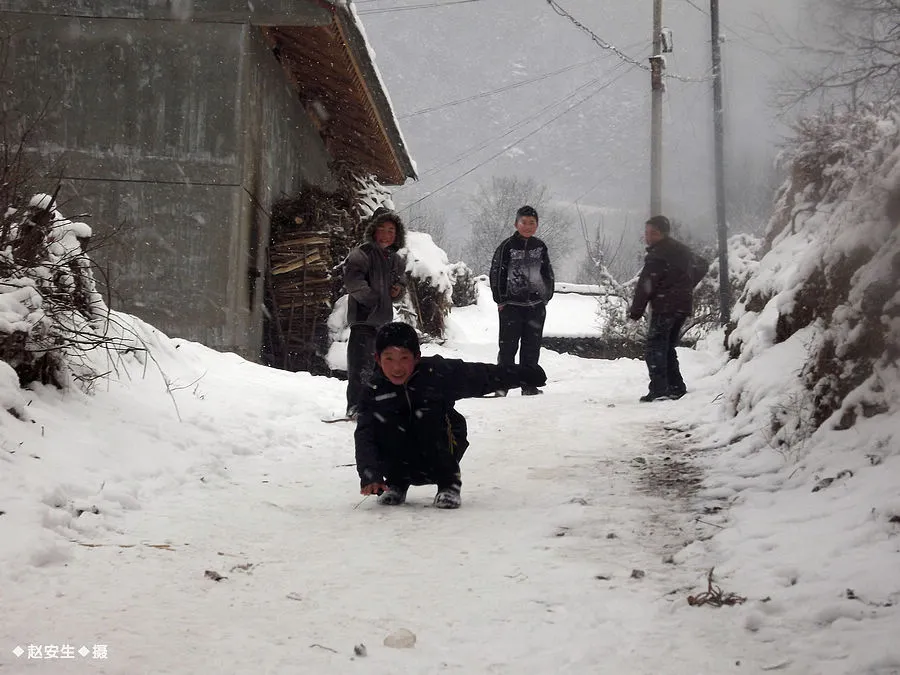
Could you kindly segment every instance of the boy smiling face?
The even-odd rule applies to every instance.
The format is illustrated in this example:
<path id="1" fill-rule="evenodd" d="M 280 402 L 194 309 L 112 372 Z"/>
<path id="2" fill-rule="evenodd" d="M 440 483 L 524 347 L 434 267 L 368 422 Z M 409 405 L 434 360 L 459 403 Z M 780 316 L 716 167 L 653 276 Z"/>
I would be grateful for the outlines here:
<path id="1" fill-rule="evenodd" d="M 376 361 L 384 374 L 391 383 L 395 385 L 402 385 L 406 383 L 413 372 L 420 358 L 408 349 L 403 347 L 389 346 L 384 349 L 381 353 L 376 355 Z"/>
<path id="2" fill-rule="evenodd" d="M 529 238 L 533 236 L 536 232 L 538 227 L 538 220 L 531 216 L 520 216 L 517 220 L 515 224 L 516 229 L 522 237 Z"/>

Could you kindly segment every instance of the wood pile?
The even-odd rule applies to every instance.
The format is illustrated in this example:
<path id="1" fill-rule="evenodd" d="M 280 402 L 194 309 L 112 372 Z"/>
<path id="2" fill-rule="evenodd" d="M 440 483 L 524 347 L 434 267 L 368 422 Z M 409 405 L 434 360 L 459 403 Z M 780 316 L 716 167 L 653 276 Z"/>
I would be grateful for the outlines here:
<path id="1" fill-rule="evenodd" d="M 333 270 L 346 256 L 359 220 L 354 214 L 352 202 L 339 192 L 327 192 L 314 186 L 305 186 L 298 196 L 281 200 L 273 206 L 266 287 L 267 293 L 266 303 L 270 316 L 267 323 L 266 358 L 269 365 L 292 371 L 303 370 L 319 374 L 328 373 L 322 347 L 327 344 L 327 320 L 342 279 Z"/>

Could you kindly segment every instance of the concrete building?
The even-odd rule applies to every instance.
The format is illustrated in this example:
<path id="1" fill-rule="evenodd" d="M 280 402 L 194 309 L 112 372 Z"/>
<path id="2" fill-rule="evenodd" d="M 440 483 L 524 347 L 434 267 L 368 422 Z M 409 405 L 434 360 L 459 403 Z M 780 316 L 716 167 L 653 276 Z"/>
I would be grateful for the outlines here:
<path id="1" fill-rule="evenodd" d="M 262 337 L 263 290 L 260 278 L 269 239 L 267 211 L 278 197 L 296 192 L 304 181 L 328 189 L 335 182 L 330 166 L 333 159 L 351 163 L 388 185 L 400 184 L 416 175 L 357 19 L 345 3 L 317 0 L 27 0 L 0 0 L 0 21 L 7 23 L 13 99 L 5 98 L 2 105 L 15 108 L 30 120 L 43 116 L 29 149 L 62 180 L 59 207 L 70 218 L 84 213 L 100 245 L 90 251 L 102 272 L 108 271 L 112 307 L 133 313 L 169 334 L 258 359 Z"/>

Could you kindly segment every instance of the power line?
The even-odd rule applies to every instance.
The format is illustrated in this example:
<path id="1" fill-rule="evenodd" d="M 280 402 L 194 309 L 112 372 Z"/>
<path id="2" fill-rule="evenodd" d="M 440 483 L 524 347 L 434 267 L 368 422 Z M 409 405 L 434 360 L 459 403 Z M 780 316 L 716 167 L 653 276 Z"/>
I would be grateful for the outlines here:
<path id="1" fill-rule="evenodd" d="M 359 15 L 378 14 L 423 9 L 478 2 L 482 0 L 446 0 L 448 1 L 425 4 L 411 5 L 388 8 L 365 9 L 357 11 Z"/>
<path id="2" fill-rule="evenodd" d="M 577 27 L 591 37 L 594 42 L 603 49 L 612 52 L 622 60 L 627 63 L 647 71 L 651 70 L 647 64 L 637 60 L 598 35 L 561 6 L 554 0 L 546 0 L 555 13 L 568 19 Z M 708 80 L 708 78 L 694 78 L 665 73 L 664 77 L 685 82 L 703 82 Z"/>
<path id="3" fill-rule="evenodd" d="M 597 62 L 599 58 L 589 60 L 574 64 L 558 70 L 501 87 L 440 104 L 420 109 L 406 114 L 400 115 L 398 119 L 402 120 L 448 108 L 468 102 L 514 89 L 520 87 L 537 82 L 562 73 Z"/>
<path id="4" fill-rule="evenodd" d="M 492 137 L 482 143 L 471 146 L 458 155 L 451 159 L 449 163 L 434 168 L 419 175 L 423 179 L 452 167 L 464 160 L 494 143 L 508 137 L 520 128 L 537 119 L 549 110 L 573 98 L 581 91 L 601 81 L 602 77 L 609 74 L 617 68 L 621 67 L 625 63 L 620 61 L 613 68 L 597 77 L 579 86 L 561 98 L 545 106 L 536 112 L 514 124 L 498 136 Z M 397 191 L 408 189 L 411 184 L 398 187 Z"/>
<path id="5" fill-rule="evenodd" d="M 703 8 L 698 5 L 692 0 L 684 0 L 687 4 L 706 16 L 709 17 L 710 15 L 709 11 Z M 749 43 L 747 39 L 723 23 L 722 25 L 737 37 L 742 40 Z"/>
<path id="6" fill-rule="evenodd" d="M 633 66 L 602 85 L 592 92 L 550 119 L 537 128 L 503 148 L 499 151 L 453 179 L 427 194 L 418 200 L 400 210 L 404 211 L 415 206 L 442 191 L 501 155 L 517 145 L 538 133 L 557 120 L 581 105 L 632 71 L 637 66 Z"/>
<path id="7" fill-rule="evenodd" d="M 599 82 L 601 78 L 597 77 L 579 86 L 567 95 L 545 106 L 541 109 L 516 123 L 497 136 L 492 137 L 481 143 L 468 148 L 458 155 L 451 159 L 449 163 L 434 168 L 421 174 L 420 178 L 425 178 L 448 169 L 496 142 L 509 136 L 522 127 L 542 116 L 547 111 L 573 98 L 581 91 Z M 398 189 L 405 189 L 412 185 L 405 185 Z"/>
<path id="8" fill-rule="evenodd" d="M 563 72 L 595 62 L 597 59 L 592 60 L 569 66 L 560 70 L 517 83 L 468 97 L 429 108 L 423 109 L 402 115 L 397 119 L 405 119 L 417 115 L 447 107 L 511 89 L 520 86 L 550 77 Z M 542 109 L 537 115 L 546 110 L 565 100 L 571 96 L 571 94 L 554 103 Z M 629 49 L 638 47 L 644 42 L 642 41 L 628 47 Z M 596 78 L 582 86 L 586 86 L 600 80 Z M 578 89 L 571 93 L 576 93 Z"/>
<path id="9" fill-rule="evenodd" d="M 763 48 L 758 46 L 745 36 L 740 34 L 731 27 L 723 23 L 721 24 L 723 27 L 753 50 L 766 56 L 777 63 L 782 63 L 773 54 Z M 683 0 L 691 7 L 708 17 L 710 17 L 710 12 L 698 5 L 692 0 Z"/>

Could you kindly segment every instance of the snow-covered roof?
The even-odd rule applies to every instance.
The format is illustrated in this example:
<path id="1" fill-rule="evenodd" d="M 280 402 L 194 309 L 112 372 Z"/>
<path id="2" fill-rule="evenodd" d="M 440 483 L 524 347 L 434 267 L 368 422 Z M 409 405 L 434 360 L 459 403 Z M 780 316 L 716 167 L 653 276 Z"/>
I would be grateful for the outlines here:
<path id="1" fill-rule="evenodd" d="M 349 162 L 374 175 L 382 184 L 401 185 L 408 178 L 416 178 L 415 167 L 410 157 L 383 81 L 374 62 L 374 56 L 355 10 L 344 1 L 329 4 L 333 21 L 324 25 L 272 25 L 264 28 L 264 34 L 332 155 L 335 159 Z"/>

